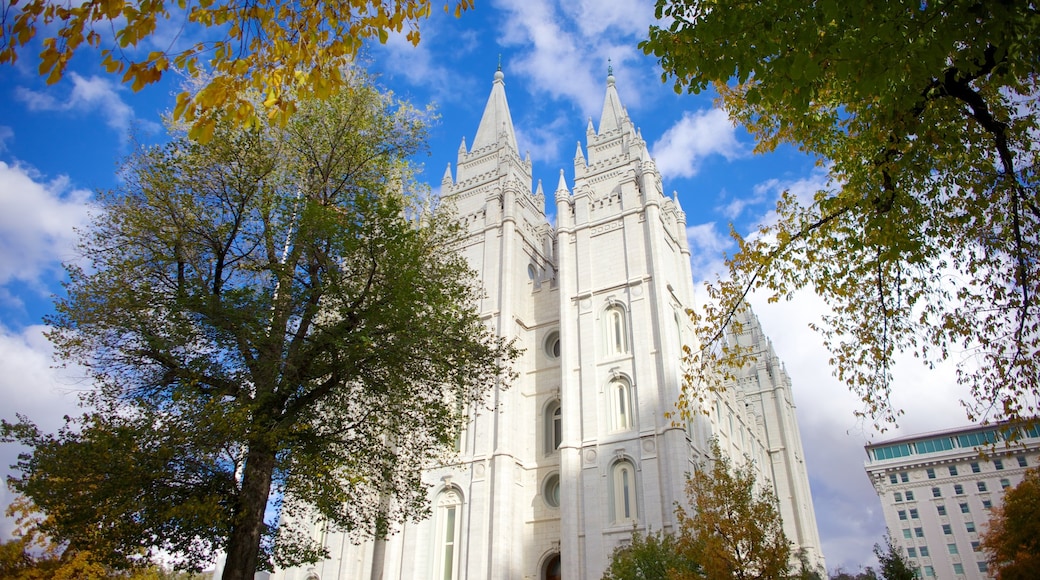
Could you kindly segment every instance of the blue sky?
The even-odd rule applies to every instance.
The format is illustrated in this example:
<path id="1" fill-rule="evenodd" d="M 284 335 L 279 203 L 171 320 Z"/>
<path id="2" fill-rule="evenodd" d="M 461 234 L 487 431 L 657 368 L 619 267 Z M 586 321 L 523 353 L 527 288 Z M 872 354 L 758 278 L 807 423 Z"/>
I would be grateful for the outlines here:
<path id="1" fill-rule="evenodd" d="M 624 106 L 649 145 L 668 191 L 676 191 L 687 214 L 695 279 L 708 279 L 721 268 L 722 253 L 734 249 L 728 237 L 729 223 L 745 234 L 767 219 L 779 194 L 786 189 L 808 194 L 825 185 L 825 172 L 790 146 L 768 155 L 752 155 L 753 141 L 714 106 L 711 95 L 678 95 L 660 80 L 659 67 L 636 47 L 653 20 L 652 0 L 487 0 L 458 20 L 441 12 L 437 1 L 417 49 L 396 36 L 385 45 L 369 47 L 364 55 L 382 84 L 418 106 L 436 104 L 440 120 L 430 130 L 429 153 L 417 157 L 435 190 L 449 161 L 453 166 L 460 141 L 472 142 L 499 60 L 505 76 L 507 94 L 520 148 L 531 153 L 535 179 L 542 179 L 547 191 L 555 188 L 561 168 L 571 183 L 576 144 L 584 139 L 589 118 L 599 123 L 609 61 Z M 60 425 L 61 415 L 75 411 L 75 392 L 85 387 L 73 369 L 54 370 L 42 320 L 51 309 L 51 295 L 61 291 L 61 262 L 76 259 L 74 228 L 88 224 L 90 200 L 96 190 L 116 187 L 119 161 L 139 143 L 163 140 L 162 115 L 172 109 L 181 79 L 174 74 L 136 94 L 102 71 L 96 54 L 78 54 L 63 80 L 49 87 L 36 73 L 37 59 L 26 52 L 15 65 L 0 67 L 0 416 L 9 419 L 22 412 L 50 430 Z M 924 369 L 909 360 L 897 366 L 894 402 L 906 410 L 899 427 L 882 434 L 853 417 L 860 404 L 832 376 L 819 338 L 806 327 L 825 310 L 816 298 L 804 293 L 787 302 L 768 306 L 760 296 L 751 301 L 792 378 L 819 528 L 829 569 L 874 565 L 871 547 L 885 533 L 880 505 L 863 471 L 865 441 L 967 424 L 951 368 Z M 15 450 L 0 447 L 0 466 L 12 463 Z M 2 521 L 0 538 L 10 534 L 10 521 Z M 7 505 L 11 495 L 3 488 L 0 503 Z"/>

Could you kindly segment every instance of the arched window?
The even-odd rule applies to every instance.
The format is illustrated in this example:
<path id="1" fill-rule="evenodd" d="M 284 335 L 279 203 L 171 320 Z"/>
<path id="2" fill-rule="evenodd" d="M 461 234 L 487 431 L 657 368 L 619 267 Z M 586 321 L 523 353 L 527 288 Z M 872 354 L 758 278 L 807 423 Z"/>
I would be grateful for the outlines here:
<path id="1" fill-rule="evenodd" d="M 624 460 L 615 463 L 612 469 L 611 491 L 613 519 L 614 523 L 623 523 L 632 521 L 637 519 L 637 501 L 635 469 L 631 462 Z"/>
<path id="2" fill-rule="evenodd" d="M 545 454 L 552 454 L 558 449 L 562 441 L 562 410 L 559 402 L 555 401 L 546 407 L 544 421 L 545 431 L 544 429 Z"/>
<path id="3" fill-rule="evenodd" d="M 459 557 L 458 550 L 460 537 L 462 500 L 460 494 L 454 489 L 446 489 L 438 497 L 436 504 L 435 524 L 434 564 L 432 578 L 439 580 L 456 580 L 457 572 Z"/>
<path id="4" fill-rule="evenodd" d="M 605 322 L 604 327 L 607 344 L 607 352 L 610 354 L 623 354 L 628 352 L 627 330 L 627 326 L 626 322 L 627 318 L 625 309 L 619 304 L 613 304 L 605 310 Z"/>
<path id="5" fill-rule="evenodd" d="M 562 578 L 561 559 L 559 553 L 550 558 L 544 567 L 544 580 L 559 580 Z"/>
<path id="6" fill-rule="evenodd" d="M 544 344 L 544 350 L 549 359 L 556 360 L 560 358 L 561 353 L 560 336 L 559 332 L 554 330 L 547 335 Z"/>
<path id="7" fill-rule="evenodd" d="M 607 391 L 610 430 L 615 432 L 629 430 L 634 426 L 634 416 L 633 401 L 631 385 L 623 378 L 616 378 L 609 383 Z"/>

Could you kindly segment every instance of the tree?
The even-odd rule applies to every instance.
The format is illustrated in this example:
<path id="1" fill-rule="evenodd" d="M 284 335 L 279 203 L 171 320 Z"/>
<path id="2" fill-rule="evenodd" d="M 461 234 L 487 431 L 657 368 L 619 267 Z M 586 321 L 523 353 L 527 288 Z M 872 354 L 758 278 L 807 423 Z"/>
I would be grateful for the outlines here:
<path id="1" fill-rule="evenodd" d="M 998 580 L 1010 580 L 1034 578 L 1040 566 L 1040 470 L 1035 468 L 1027 471 L 1022 482 L 1005 492 L 1002 505 L 992 510 L 987 528 L 982 537 L 982 545 L 987 554 L 989 563 Z"/>
<path id="2" fill-rule="evenodd" d="M 791 544 L 784 533 L 775 495 L 757 481 L 753 466 L 749 461 L 735 467 L 720 449 L 716 440 L 711 447 L 713 459 L 709 465 L 702 465 L 689 476 L 686 489 L 691 511 L 678 505 L 676 513 L 680 528 L 679 548 L 691 560 L 699 563 L 703 571 L 674 575 L 679 579 L 704 578 L 708 580 L 778 580 L 787 578 L 791 552 Z"/>
<path id="3" fill-rule="evenodd" d="M 903 549 L 896 545 L 890 535 L 886 532 L 884 539 L 885 547 L 875 543 L 873 551 L 879 562 L 879 572 L 882 580 L 916 580 L 918 576 L 915 566 L 908 560 Z"/>
<path id="4" fill-rule="evenodd" d="M 304 3 L 275 0 L 243 2 L 239 0 L 203 1 L 85 0 L 77 4 L 28 0 L 16 11 L 19 0 L 4 1 L 0 15 L 0 64 L 14 61 L 40 31 L 53 35 L 42 39 L 39 72 L 51 83 L 59 81 L 75 52 L 87 47 L 100 50 L 103 66 L 111 73 L 122 73 L 122 81 L 137 90 L 160 79 L 171 68 L 195 76 L 201 73 L 207 78 L 200 91 L 179 93 L 174 118 L 194 123 L 192 135 L 208 141 L 219 119 L 233 118 L 237 124 L 259 123 L 256 101 L 243 97 L 250 90 L 263 95 L 263 107 L 268 115 L 283 121 L 296 109 L 295 95 L 326 97 L 343 87 L 342 67 L 356 56 L 364 41 L 374 38 L 385 44 L 390 33 L 407 29 L 407 39 L 414 45 L 420 41 L 419 22 L 430 15 L 431 0 L 357 0 Z M 165 27 L 179 29 L 176 40 L 167 45 L 161 40 Z M 473 0 L 454 0 L 455 16 L 472 7 Z"/>
<path id="5" fill-rule="evenodd" d="M 971 419 L 1024 419 L 1037 415 L 1040 398 L 1040 271 L 1040 207 L 1037 190 L 1038 109 L 1036 103 L 1040 79 L 1040 12 L 1029 2 L 842 2 L 837 0 L 754 2 L 657 0 L 656 13 L 662 24 L 652 27 L 642 50 L 656 56 L 677 91 L 699 92 L 713 85 L 728 113 L 757 137 L 759 152 L 790 142 L 815 157 L 830 171 L 831 187 L 806 200 L 786 193 L 777 204 L 777 219 L 749 238 L 737 236 L 738 252 L 728 259 L 730 276 L 709 290 L 716 303 L 700 321 L 704 349 L 694 362 L 702 369 L 744 354 L 721 348 L 722 329 L 750 290 L 765 289 L 773 301 L 811 287 L 832 310 L 816 327 L 831 352 L 836 375 L 860 396 L 878 426 L 899 416 L 889 403 L 894 355 L 908 351 L 928 365 L 959 355 L 958 380 L 973 390 L 965 409 Z"/>
<path id="6" fill-rule="evenodd" d="M 700 578 L 700 566 L 687 553 L 680 551 L 675 536 L 659 531 L 644 535 L 634 530 L 630 545 L 617 547 L 612 555 L 610 564 L 602 580 L 665 580 L 684 573 L 685 577 Z"/>
<path id="7" fill-rule="evenodd" d="M 358 75 L 345 90 L 325 100 L 305 100 L 286 128 L 220 125 L 206 146 L 177 133 L 166 146 L 141 150 L 128 161 L 121 190 L 100 196 L 95 223 L 82 236 L 88 267 L 69 266 L 68 297 L 58 299 L 49 337 L 62 359 L 84 365 L 94 384 L 85 397 L 87 411 L 56 434 L 42 434 L 28 419 L 3 424 L 3 437 L 29 446 L 9 484 L 47 514 L 41 530 L 55 540 L 94 554 L 115 569 L 158 548 L 173 554 L 180 569 L 198 569 L 219 548 L 228 553 L 224 579 L 251 578 L 256 569 L 315 561 L 323 548 L 291 524 L 314 516 L 357 537 L 386 535 L 391 523 L 428 514 L 421 467 L 447 459 L 466 412 L 491 389 L 506 386 L 516 349 L 494 336 L 477 315 L 475 277 L 452 247 L 460 237 L 449 213 L 424 210 L 406 160 L 422 142 L 423 115 L 383 95 Z"/>

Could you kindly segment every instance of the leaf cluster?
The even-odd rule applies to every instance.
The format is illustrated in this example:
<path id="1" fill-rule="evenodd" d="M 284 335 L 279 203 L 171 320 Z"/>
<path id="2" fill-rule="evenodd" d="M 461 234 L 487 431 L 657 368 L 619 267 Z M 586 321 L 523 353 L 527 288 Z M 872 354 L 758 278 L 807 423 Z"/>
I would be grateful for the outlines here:
<path id="1" fill-rule="evenodd" d="M 0 13 L 0 64 L 13 61 L 41 31 L 50 34 L 42 39 L 39 72 L 51 84 L 61 79 L 76 51 L 86 48 L 99 50 L 104 68 L 121 76 L 135 91 L 157 81 L 170 70 L 180 70 L 192 78 L 202 73 L 206 79 L 200 91 L 179 93 L 173 118 L 192 123 L 192 136 L 208 142 L 219 121 L 232 119 L 234 123 L 247 126 L 259 123 L 262 116 L 283 124 L 298 106 L 297 98 L 326 98 L 347 84 L 341 69 L 357 56 L 363 42 L 373 39 L 386 44 L 390 34 L 407 30 L 406 39 L 414 45 L 420 41 L 419 23 L 430 15 L 431 0 L 359 0 L 302 2 L 283 0 L 261 0 L 250 2 L 231 0 L 85 0 L 80 3 L 57 3 L 44 0 L 5 0 Z M 159 45 L 157 38 L 166 27 L 179 30 L 168 46 Z M 455 17 L 473 7 L 473 0 L 455 0 Z M 262 104 L 244 97 L 250 90 L 263 96 Z"/>
<path id="2" fill-rule="evenodd" d="M 817 157 L 830 173 L 830 184 L 810 198 L 784 194 L 777 203 L 776 219 L 747 238 L 736 235 L 739 251 L 729 258 L 729 279 L 715 282 L 711 295 L 720 305 L 700 321 L 703 355 L 729 361 L 727 353 L 716 354 L 720 333 L 749 291 L 764 289 L 772 301 L 789 298 L 801 288 L 811 288 L 825 300 L 830 312 L 814 327 L 822 334 L 838 378 L 862 398 L 863 410 L 880 427 L 900 415 L 890 402 L 893 360 L 898 353 L 909 353 L 928 365 L 959 357 L 958 380 L 971 388 L 973 399 L 964 403 L 971 419 L 1012 420 L 1035 416 L 1040 402 L 1040 305 L 1036 302 L 1040 287 L 1040 206 L 1037 164 L 1040 15 L 1033 4 L 1016 2 L 892 2 L 852 4 L 830 0 L 809 3 L 786 0 L 755 2 L 659 0 L 656 7 L 661 24 L 652 28 L 641 48 L 657 57 L 677 91 L 699 92 L 713 86 L 730 116 L 754 134 L 761 152 L 788 142 Z"/>
<path id="3" fill-rule="evenodd" d="M 992 571 L 998 580 L 1012 580 L 1032 578 L 1040 567 L 1040 471 L 1034 468 L 1026 471 L 1023 481 L 1005 492 L 1002 505 L 992 510 L 987 529 L 982 536 L 982 544 Z"/>

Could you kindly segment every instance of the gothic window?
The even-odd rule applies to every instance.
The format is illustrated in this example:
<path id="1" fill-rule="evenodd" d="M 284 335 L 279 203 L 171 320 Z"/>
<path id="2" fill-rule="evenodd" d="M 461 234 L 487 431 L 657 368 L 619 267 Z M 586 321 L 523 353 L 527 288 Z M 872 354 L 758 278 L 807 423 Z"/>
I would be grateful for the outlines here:
<path id="1" fill-rule="evenodd" d="M 633 427 L 634 421 L 632 389 L 628 381 L 622 378 L 613 379 L 607 388 L 608 406 L 610 417 L 610 427 L 613 432 L 629 430 Z"/>
<path id="2" fill-rule="evenodd" d="M 548 561 L 545 567 L 544 576 L 545 580 L 560 580 L 562 576 L 561 559 L 559 554 L 556 554 Z"/>
<path id="3" fill-rule="evenodd" d="M 624 460 L 614 464 L 612 471 L 612 490 L 611 488 L 613 514 L 615 523 L 623 523 L 632 521 L 637 519 L 637 503 L 635 469 L 630 461 Z"/>
<path id="4" fill-rule="evenodd" d="M 459 558 L 458 549 L 460 536 L 462 499 L 458 492 L 453 489 L 447 489 L 440 494 L 436 503 L 437 509 L 435 519 L 435 550 L 434 557 L 433 578 L 440 580 L 456 580 L 457 572 Z"/>
<path id="5" fill-rule="evenodd" d="M 607 341 L 607 352 L 612 355 L 623 354 L 629 352 L 627 337 L 626 310 L 619 304 L 613 304 L 605 310 L 605 333 Z"/>
<path id="6" fill-rule="evenodd" d="M 559 402 L 555 401 L 546 407 L 544 419 L 544 429 L 545 453 L 550 455 L 558 449 L 562 441 L 562 409 Z"/>

